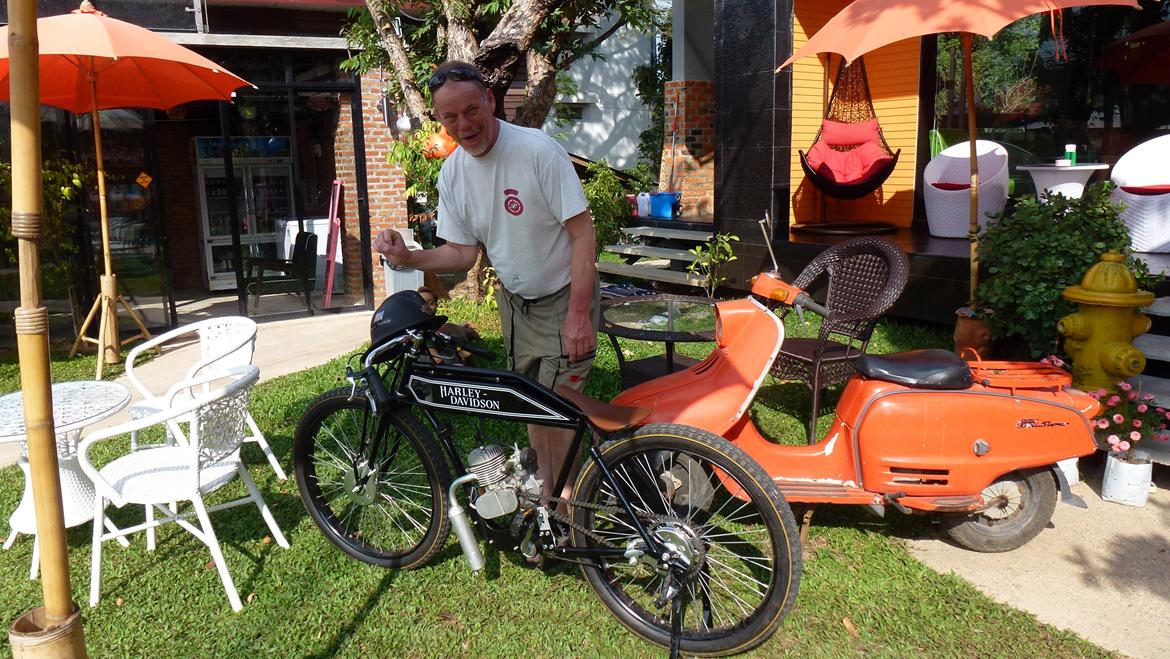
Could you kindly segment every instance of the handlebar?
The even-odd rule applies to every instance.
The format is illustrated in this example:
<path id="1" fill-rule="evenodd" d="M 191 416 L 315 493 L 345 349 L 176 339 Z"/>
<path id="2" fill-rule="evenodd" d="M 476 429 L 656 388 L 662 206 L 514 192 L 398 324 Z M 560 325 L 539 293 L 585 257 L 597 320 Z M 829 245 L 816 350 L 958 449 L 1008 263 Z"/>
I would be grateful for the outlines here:
<path id="1" fill-rule="evenodd" d="M 827 317 L 832 313 L 831 310 L 813 300 L 811 296 L 804 292 L 800 292 L 793 301 L 793 306 L 802 307 L 813 311 L 823 317 Z"/>
<path id="2" fill-rule="evenodd" d="M 492 358 L 496 355 L 492 350 L 459 336 L 438 331 L 434 333 L 443 340 L 457 348 L 468 352 L 475 356 L 487 359 Z"/>

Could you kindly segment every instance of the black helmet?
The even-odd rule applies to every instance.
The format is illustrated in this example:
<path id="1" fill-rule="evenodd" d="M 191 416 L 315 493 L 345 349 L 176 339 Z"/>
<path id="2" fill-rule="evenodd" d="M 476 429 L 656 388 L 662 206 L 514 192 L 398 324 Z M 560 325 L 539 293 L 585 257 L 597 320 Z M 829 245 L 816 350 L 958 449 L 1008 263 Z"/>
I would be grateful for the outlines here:
<path id="1" fill-rule="evenodd" d="M 421 295 L 413 290 L 404 290 L 396 293 L 385 299 L 374 314 L 371 321 L 371 348 L 378 347 L 390 339 L 399 335 L 409 329 L 435 330 L 447 321 L 446 317 L 430 313 Z"/>

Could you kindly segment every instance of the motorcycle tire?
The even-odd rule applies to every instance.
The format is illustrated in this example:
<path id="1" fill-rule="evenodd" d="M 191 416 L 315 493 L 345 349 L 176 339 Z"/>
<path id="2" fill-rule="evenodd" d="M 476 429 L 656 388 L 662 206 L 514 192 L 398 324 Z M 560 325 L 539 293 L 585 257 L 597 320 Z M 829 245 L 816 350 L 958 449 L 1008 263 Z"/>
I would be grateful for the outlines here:
<path id="1" fill-rule="evenodd" d="M 654 424 L 631 431 L 602 445 L 600 457 L 648 530 L 662 542 L 671 541 L 690 557 L 692 567 L 679 596 L 685 596 L 679 650 L 686 655 L 716 656 L 744 652 L 761 645 L 776 632 L 796 598 L 803 561 L 794 518 L 782 494 L 762 468 L 739 448 L 712 433 L 680 425 Z M 664 578 L 648 555 L 631 564 L 625 558 L 582 565 L 584 576 L 603 603 L 629 630 L 656 645 L 671 646 L 671 604 L 656 608 L 654 601 Z M 624 513 L 611 512 L 621 504 L 595 460 L 585 463 L 576 483 L 573 538 L 575 546 L 598 546 L 603 543 L 630 548 L 643 543 Z M 608 513 L 588 506 L 608 506 Z"/>
<path id="2" fill-rule="evenodd" d="M 982 495 L 992 504 L 987 510 L 969 515 L 944 515 L 942 521 L 949 536 L 961 546 L 974 551 L 986 553 L 1006 552 L 1018 548 L 1033 539 L 1050 521 L 1056 505 L 1057 491 L 1052 473 L 1046 469 L 1014 471 L 1001 477 L 985 488 Z"/>
<path id="3" fill-rule="evenodd" d="M 330 542 L 355 559 L 377 566 L 407 570 L 424 565 L 442 548 L 449 532 L 447 489 L 451 477 L 436 440 L 406 408 L 387 408 L 378 415 L 372 414 L 362 389 L 351 398 L 351 387 L 330 390 L 313 401 L 301 419 L 294 437 L 293 460 L 298 491 L 308 513 Z M 385 434 L 377 456 L 368 456 L 380 419 L 384 419 Z M 368 437 L 364 450 L 361 445 L 363 427 Z"/>

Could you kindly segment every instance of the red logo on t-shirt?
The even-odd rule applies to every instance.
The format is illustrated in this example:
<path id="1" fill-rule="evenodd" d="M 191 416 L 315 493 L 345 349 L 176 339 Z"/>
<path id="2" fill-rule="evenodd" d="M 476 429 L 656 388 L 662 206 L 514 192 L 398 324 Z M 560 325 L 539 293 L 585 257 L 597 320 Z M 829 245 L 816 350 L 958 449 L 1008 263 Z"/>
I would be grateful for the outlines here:
<path id="1" fill-rule="evenodd" d="M 524 210 L 523 204 L 518 197 L 518 191 L 514 189 L 504 189 L 505 196 L 504 203 L 504 208 L 506 212 L 514 216 L 518 216 L 522 214 Z"/>

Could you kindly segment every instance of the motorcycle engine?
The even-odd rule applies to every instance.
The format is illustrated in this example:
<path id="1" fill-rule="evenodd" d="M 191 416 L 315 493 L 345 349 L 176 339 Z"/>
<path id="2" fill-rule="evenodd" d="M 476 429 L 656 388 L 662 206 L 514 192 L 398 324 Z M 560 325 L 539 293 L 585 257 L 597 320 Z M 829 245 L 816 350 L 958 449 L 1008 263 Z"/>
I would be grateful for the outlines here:
<path id="1" fill-rule="evenodd" d="M 513 447 L 510 456 L 506 448 L 492 444 L 478 447 L 472 450 L 467 457 L 468 471 L 478 477 L 478 494 L 473 506 L 481 517 L 488 519 L 498 518 L 515 512 L 520 506 L 519 493 L 536 496 L 540 494 L 541 481 L 535 478 L 537 464 L 535 451 L 530 448 Z"/>

